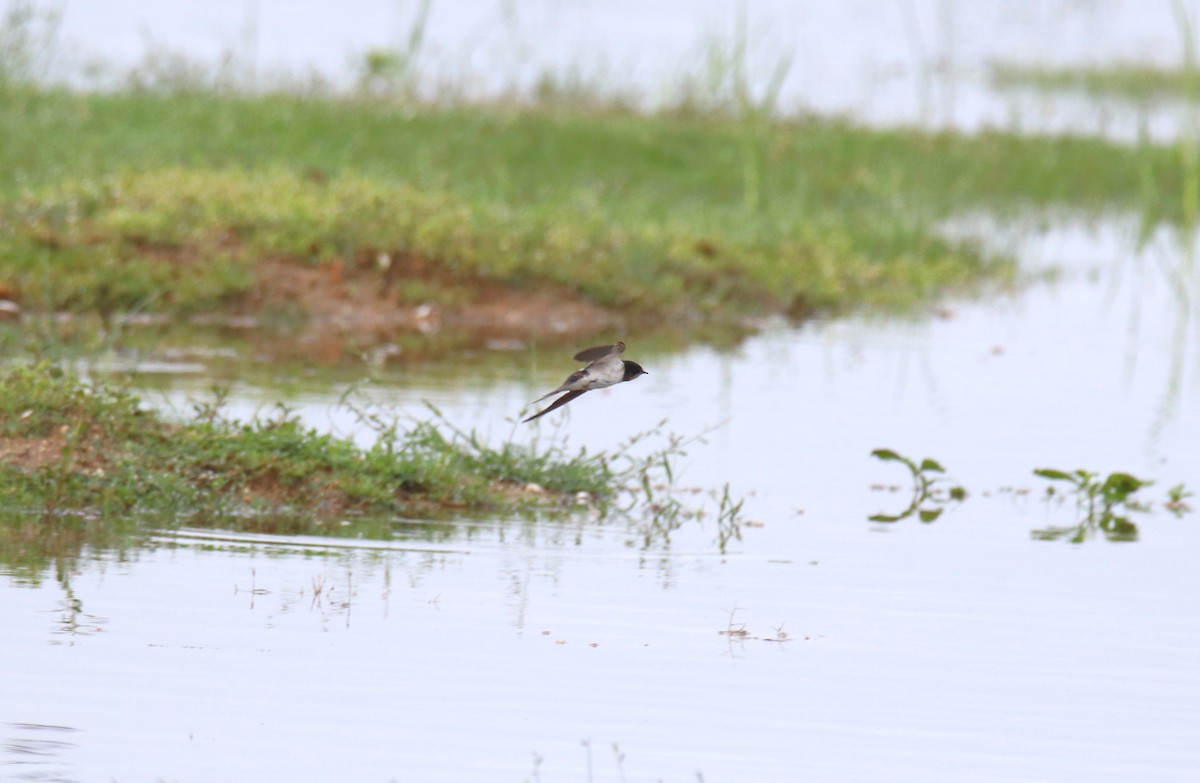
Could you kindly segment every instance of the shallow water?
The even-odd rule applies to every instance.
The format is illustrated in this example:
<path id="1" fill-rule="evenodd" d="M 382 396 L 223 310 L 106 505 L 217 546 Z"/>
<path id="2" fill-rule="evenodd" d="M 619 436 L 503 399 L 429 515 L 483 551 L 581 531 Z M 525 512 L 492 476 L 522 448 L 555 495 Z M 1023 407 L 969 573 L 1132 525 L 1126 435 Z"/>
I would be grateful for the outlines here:
<path id="1" fill-rule="evenodd" d="M 628 519 L 478 520 L 443 525 L 434 541 L 416 525 L 385 542 L 233 535 L 185 530 L 123 553 L 90 552 L 61 581 L 6 575 L 0 588 L 0 666 L 10 673 L 0 705 L 0 779 L 525 780 L 1185 780 L 1200 766 L 1200 617 L 1194 610 L 1197 517 L 1142 513 L 1137 543 L 1035 541 L 1031 530 L 1077 521 L 1073 505 L 1043 502 L 1034 467 L 1124 470 L 1159 482 L 1146 491 L 1159 501 L 1172 483 L 1200 484 L 1197 328 L 1157 263 L 1164 257 L 1182 266 L 1168 236 L 1138 254 L 1113 226 L 1066 228 L 1013 242 L 1028 268 L 1061 266 L 1061 279 L 985 303 L 951 302 L 941 316 L 908 321 L 851 319 L 771 331 L 729 352 L 698 348 L 674 355 L 642 355 L 632 334 L 629 352 L 652 372 L 633 384 L 587 395 L 542 424 L 568 431 L 572 443 L 605 449 L 669 416 L 671 429 L 687 434 L 726 421 L 685 459 L 684 483 L 748 494 L 743 538 L 721 553 L 712 518 L 650 540 Z M 571 361 L 532 367 L 522 353 L 428 371 L 396 370 L 363 393 L 403 412 L 432 399 L 457 426 L 524 440 L 535 430 L 513 424 L 523 405 L 560 381 Z M 879 446 L 938 459 L 971 494 L 933 523 L 872 524 L 869 514 L 900 512 L 908 495 L 870 487 L 905 482 L 901 469 L 868 458 Z M 229 412 L 248 415 L 282 398 L 316 426 L 370 438 L 336 402 L 344 387 L 289 373 L 275 386 L 256 382 L 235 383 Z M 206 393 L 205 375 L 146 375 L 149 398 L 182 410 Z"/>
<path id="2" fill-rule="evenodd" d="M 100 557 L 71 579 L 88 615 L 67 635 L 53 588 L 4 591 L 5 657 L 23 675 L 6 687 L 5 709 L 29 724 L 66 726 L 38 763 L 18 767 L 13 745 L 28 729 L 4 726 L 6 779 L 60 779 L 524 780 L 539 767 L 544 779 L 655 780 L 790 780 L 801 774 L 829 780 L 1183 780 L 1196 769 L 1197 624 L 1187 596 L 1195 525 L 1175 526 L 1136 546 L 1076 547 L 1033 544 L 974 518 L 970 524 L 909 527 L 881 537 L 852 524 L 794 525 L 790 551 L 645 556 L 602 534 L 554 547 L 557 528 L 537 532 L 539 547 L 482 534 L 460 551 L 340 551 L 332 546 L 230 542 L 225 550 L 181 535 L 125 564 Z M 721 636 L 732 620 L 757 636 L 789 635 L 783 643 Z"/>
<path id="3" fill-rule="evenodd" d="M 1098 133 L 1125 140 L 1174 137 L 1187 114 L 1179 105 L 1149 105 L 1135 112 L 1119 100 L 1098 104 L 1058 94 L 994 91 L 989 84 L 989 68 L 996 63 L 1050 64 L 1080 67 L 1115 61 L 1178 67 L 1183 57 L 1180 29 L 1169 1 L 1043 2 L 1039 0 L 914 0 L 891 3 L 758 0 L 735 4 L 716 0 L 682 0 L 584 2 L 460 0 L 433 4 L 416 53 L 427 91 L 445 94 L 444 83 L 475 95 L 528 89 L 548 72 L 569 83 L 573 74 L 588 85 L 635 92 L 653 101 L 670 94 L 685 73 L 700 77 L 709 46 L 717 40 L 728 49 L 737 41 L 737 8 L 746 7 L 747 75 L 760 97 L 779 63 L 789 63 L 777 107 L 847 114 L 872 124 L 918 124 L 967 130 L 992 127 L 1055 132 Z M 150 62 L 143 73 L 170 74 L 172 58 L 181 56 L 215 70 L 224 62 L 226 79 L 269 84 L 287 73 L 294 82 L 315 71 L 340 86 L 352 84 L 365 51 L 407 45 L 421 3 L 367 0 L 333 4 L 312 0 L 228 0 L 183 6 L 138 0 L 64 5 L 60 39 L 66 46 L 54 65 L 66 76 L 100 60 L 112 71 Z M 1195 26 L 1200 3 L 1182 2 Z"/>
<path id="4" fill-rule="evenodd" d="M 651 372 L 632 384 L 591 394 L 533 426 L 516 424 L 528 405 L 574 368 L 568 355 L 551 365 L 543 354 L 535 364 L 522 354 L 497 354 L 488 360 L 380 373 L 350 396 L 364 405 L 380 404 L 403 415 L 426 417 L 429 400 L 462 429 L 476 428 L 493 439 L 527 439 L 536 432 L 566 434 L 574 444 L 611 450 L 631 434 L 653 429 L 666 417 L 669 430 L 689 435 L 723 422 L 690 466 L 687 481 L 707 486 L 727 480 L 771 498 L 771 486 L 795 495 L 811 487 L 833 513 L 864 488 L 863 474 L 887 476 L 889 468 L 863 461 L 872 449 L 891 446 L 912 457 L 932 456 L 944 462 L 958 480 L 979 491 L 1032 482 L 1032 467 L 1088 468 L 1149 473 L 1168 485 L 1200 476 L 1200 417 L 1196 397 L 1200 375 L 1200 321 L 1194 313 L 1195 281 L 1179 289 L 1164 268 L 1185 270 L 1177 242 L 1164 232 L 1139 251 L 1128 239 L 1133 226 L 1114 222 L 1096 226 L 1074 225 L 1039 234 L 994 239 L 1017 254 L 1029 275 L 1054 268 L 1057 280 L 1033 284 L 1020 293 L 945 304 L 935 315 L 909 319 L 851 318 L 768 331 L 729 351 L 703 347 L 668 355 L 641 354 L 632 335 L 628 354 Z M 268 414 L 280 399 L 313 426 L 370 442 L 374 435 L 358 427 L 355 411 L 336 403 L 352 384 L 308 380 L 291 370 L 277 384 L 233 382 L 227 413 L 237 419 Z M 182 412 L 209 396 L 210 379 L 196 374 L 147 379 L 149 399 Z M 747 461 L 746 453 L 773 457 Z"/>

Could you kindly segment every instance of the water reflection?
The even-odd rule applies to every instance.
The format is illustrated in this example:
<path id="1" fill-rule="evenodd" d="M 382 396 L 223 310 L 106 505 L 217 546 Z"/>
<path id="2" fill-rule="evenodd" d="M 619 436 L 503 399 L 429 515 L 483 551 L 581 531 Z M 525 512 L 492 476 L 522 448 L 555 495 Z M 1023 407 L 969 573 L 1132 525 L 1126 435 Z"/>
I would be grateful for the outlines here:
<path id="1" fill-rule="evenodd" d="M 966 524 L 889 526 L 889 536 L 866 536 L 854 519 L 796 521 L 786 548 L 750 536 L 743 553 L 661 552 L 651 556 L 626 548 L 621 536 L 589 531 L 577 546 L 501 538 L 501 528 L 460 548 L 187 531 L 162 537 L 136 561 L 120 568 L 99 561 L 81 569 L 72 587 L 83 604 L 108 616 L 105 633 L 84 637 L 74 647 L 48 646 L 53 629 L 31 629 L 29 618 L 55 602 L 50 587 L 5 588 L 0 659 L 24 674 L 8 684 L 0 712 L 87 729 L 65 739 L 78 747 L 43 747 L 59 761 L 79 757 L 79 779 L 222 778 L 313 779 L 352 772 L 374 778 L 512 780 L 528 774 L 533 752 L 545 777 L 617 779 L 619 763 L 629 777 L 734 779 L 750 765 L 757 779 L 785 779 L 804 763 L 830 776 L 921 780 L 944 759 L 948 733 L 977 749 L 962 763 L 1005 760 L 993 776 L 956 768 L 953 779 L 1001 780 L 1034 770 L 1095 779 L 1121 759 L 1185 775 L 1197 758 L 1186 738 L 1195 730 L 1193 654 L 1200 630 L 1182 587 L 1192 576 L 1186 553 L 1195 547 L 1194 525 L 1149 537 L 1136 547 L 1034 548 L 1005 522 L 1000 504 L 986 505 Z M 885 746 L 895 775 L 860 753 L 863 741 Z M 0 763 L 12 766 L 28 743 L 7 742 Z M 1079 743 L 1068 768 L 1055 763 L 1064 742 Z M 658 561 L 670 561 L 670 582 L 655 579 Z M 820 740 L 802 749 L 787 740 L 810 733 Z M 37 731 L 8 729 L 7 736 L 37 739 Z"/>
<path id="2" fill-rule="evenodd" d="M 73 736 L 80 730 L 66 726 L 25 723 L 2 723 L 0 729 L 4 734 L 0 739 L 0 769 L 6 770 L 3 776 L 7 779 L 48 783 L 68 783 L 83 779 L 72 772 L 72 765 L 65 760 L 77 746 Z"/>
<path id="3" fill-rule="evenodd" d="M 107 619 L 84 611 L 82 599 L 76 595 L 69 578 L 61 577 L 59 581 L 63 594 L 59 607 L 55 611 L 60 615 L 55 633 L 66 637 L 64 643 L 73 644 L 76 637 L 99 633 L 104 630 Z"/>
<path id="4" fill-rule="evenodd" d="M 1185 227 L 1163 227 L 1138 233 L 1136 251 L 1117 270 L 1112 279 L 1110 296 L 1114 299 L 1121 294 L 1121 287 L 1128 286 L 1128 331 L 1126 352 L 1128 372 L 1131 376 L 1137 369 L 1139 346 L 1143 345 L 1142 328 L 1147 298 L 1162 300 L 1164 288 L 1170 304 L 1153 303 L 1173 315 L 1168 343 L 1171 347 L 1160 399 L 1155 407 L 1157 416 L 1151 427 L 1152 436 L 1157 437 L 1182 410 L 1186 378 L 1200 370 L 1200 309 L 1196 305 L 1200 300 L 1200 277 L 1196 261 L 1198 237 L 1195 216 Z"/>
<path id="5" fill-rule="evenodd" d="M 963 501 L 966 497 L 966 490 L 960 486 L 943 487 L 945 469 L 935 460 L 927 457 L 918 463 L 890 449 L 876 449 L 871 455 L 884 461 L 900 462 L 909 470 L 912 486 L 907 507 L 898 513 L 887 514 L 877 513 L 867 518 L 872 522 L 893 523 L 915 516 L 923 523 L 935 522 L 946 509 L 946 503 Z"/>

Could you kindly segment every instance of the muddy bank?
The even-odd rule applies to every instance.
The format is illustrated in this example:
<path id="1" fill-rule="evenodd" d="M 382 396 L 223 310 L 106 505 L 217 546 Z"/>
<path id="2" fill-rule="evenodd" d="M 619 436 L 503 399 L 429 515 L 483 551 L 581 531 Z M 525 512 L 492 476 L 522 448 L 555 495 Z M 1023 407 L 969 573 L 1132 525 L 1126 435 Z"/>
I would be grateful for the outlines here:
<path id="1" fill-rule="evenodd" d="M 567 287 L 540 280 L 521 287 L 481 277 L 456 277 L 423 259 L 396 259 L 378 253 L 369 260 L 307 264 L 293 259 L 269 258 L 252 263 L 253 286 L 220 309 L 182 315 L 160 313 L 39 314 L 26 307 L 16 289 L 2 286 L 4 320 L 36 334 L 52 328 L 58 337 L 69 339 L 94 334 L 98 317 L 100 332 L 154 329 L 178 325 L 217 330 L 250 338 L 257 354 L 265 358 L 307 357 L 327 363 L 362 354 L 381 362 L 445 352 L 449 346 L 519 349 L 529 345 L 570 344 L 599 335 L 622 335 L 635 326 L 651 327 L 646 316 L 634 319 L 589 300 Z M 414 282 L 433 294 L 425 301 L 411 299 L 409 293 Z"/>

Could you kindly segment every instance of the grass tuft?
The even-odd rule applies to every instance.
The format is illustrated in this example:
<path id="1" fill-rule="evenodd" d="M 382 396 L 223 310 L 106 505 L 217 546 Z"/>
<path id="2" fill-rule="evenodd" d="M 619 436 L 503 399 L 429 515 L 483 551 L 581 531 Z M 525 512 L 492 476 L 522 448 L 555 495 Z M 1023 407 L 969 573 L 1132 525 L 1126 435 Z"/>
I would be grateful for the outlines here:
<path id="1" fill-rule="evenodd" d="M 0 377 L 0 518 L 0 563 L 24 564 L 35 573 L 49 556 L 77 554 L 83 546 L 109 547 L 148 535 L 156 528 L 186 525 L 286 534 L 309 533 L 390 537 L 397 521 L 484 512 L 505 516 L 586 509 L 599 517 L 618 509 L 635 525 L 643 523 L 648 546 L 687 520 L 703 518 L 703 509 L 687 507 L 673 495 L 672 462 L 691 441 L 672 435 L 666 446 L 638 456 L 633 448 L 651 435 L 644 432 L 612 452 L 570 452 L 564 443 L 491 445 L 474 432 L 462 432 L 431 406 L 429 418 L 406 420 L 372 410 L 358 410 L 362 423 L 375 430 L 376 442 L 369 448 L 308 428 L 282 406 L 270 417 L 247 423 L 222 419 L 219 405 L 198 405 L 190 421 L 171 421 L 145 408 L 136 396 L 116 386 L 86 382 L 46 362 L 7 368 Z M 727 486 L 718 520 L 722 550 L 738 527 L 741 504 L 729 498 Z"/>
<path id="2" fill-rule="evenodd" d="M 781 228 L 760 217 L 761 232 L 701 232 L 681 223 L 611 219 L 593 205 L 564 209 L 471 202 L 453 193 L 344 173 L 329 177 L 305 175 L 280 166 L 253 168 L 166 168 L 95 179 L 70 179 L 36 191 L 0 209 L 7 230 L 0 237 L 0 275 L 40 309 L 91 312 L 157 311 L 180 315 L 231 306 L 250 299 L 255 287 L 255 265 L 267 259 L 303 265 L 373 267 L 381 256 L 421 261 L 424 284 L 396 288 L 419 301 L 440 295 L 430 283 L 442 280 L 442 298 L 491 280 L 515 288 L 553 283 L 604 306 L 646 316 L 698 313 L 720 319 L 744 313 L 835 310 L 849 302 L 884 304 L 901 299 L 927 299 L 951 283 L 962 283 L 988 265 L 970 245 L 939 239 L 917 228 L 891 224 L 885 236 L 854 232 L 839 222 L 798 222 Z"/>

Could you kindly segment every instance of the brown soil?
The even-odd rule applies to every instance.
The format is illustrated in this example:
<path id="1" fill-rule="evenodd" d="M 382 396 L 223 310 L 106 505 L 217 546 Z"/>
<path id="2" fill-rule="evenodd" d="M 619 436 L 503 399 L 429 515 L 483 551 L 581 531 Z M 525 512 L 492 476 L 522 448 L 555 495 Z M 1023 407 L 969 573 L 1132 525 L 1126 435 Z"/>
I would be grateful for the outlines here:
<path id="1" fill-rule="evenodd" d="M 380 270 L 374 259 L 362 259 L 350 266 L 339 262 L 310 266 L 287 259 L 265 259 L 256 265 L 256 288 L 239 309 L 252 315 L 246 326 L 261 320 L 263 313 L 295 312 L 301 320 L 300 334 L 314 339 L 332 334 L 378 344 L 405 334 L 432 334 L 444 331 L 466 332 L 497 340 L 533 340 L 582 336 L 620 328 L 623 320 L 618 314 L 593 303 L 564 287 L 541 284 L 529 291 L 484 278 L 452 277 L 436 265 L 415 257 L 391 261 L 385 270 Z M 419 281 L 455 304 L 441 304 L 403 301 L 401 287 L 405 280 Z"/>
<path id="2" fill-rule="evenodd" d="M 623 333 L 630 325 L 623 314 L 591 302 L 566 286 L 545 281 L 520 286 L 447 268 L 444 264 L 417 256 L 362 251 L 352 260 L 310 264 L 291 257 L 259 258 L 254 265 L 254 287 L 224 309 L 191 317 L 191 323 L 259 332 L 265 356 L 305 355 L 323 361 L 335 361 L 345 355 L 377 350 L 382 360 L 401 353 L 396 342 L 413 337 L 453 336 L 455 343 L 519 348 L 522 343 L 567 343 L 596 336 Z M 202 256 L 192 246 L 135 243 L 140 254 L 170 265 L 190 266 Z M 23 316 L 19 293 L 0 282 L 0 319 L 19 320 Z M 110 316 L 130 325 L 164 326 L 173 320 L 166 314 L 119 315 L 101 313 L 106 325 Z M 215 247 L 239 249 L 238 238 L 232 234 L 213 239 Z"/>
<path id="3" fill-rule="evenodd" d="M 16 464 L 27 470 L 40 470 L 60 460 L 65 441 L 64 436 L 57 435 L 47 437 L 31 438 L 0 437 L 0 464 Z"/>
<path id="4" fill-rule="evenodd" d="M 22 437 L 0 436 L 0 464 L 16 465 L 27 471 L 45 470 L 61 464 L 66 471 L 102 474 L 107 463 L 107 456 L 101 443 L 88 432 L 83 434 L 68 450 L 67 430 L 66 425 L 48 435 L 37 437 Z"/>

